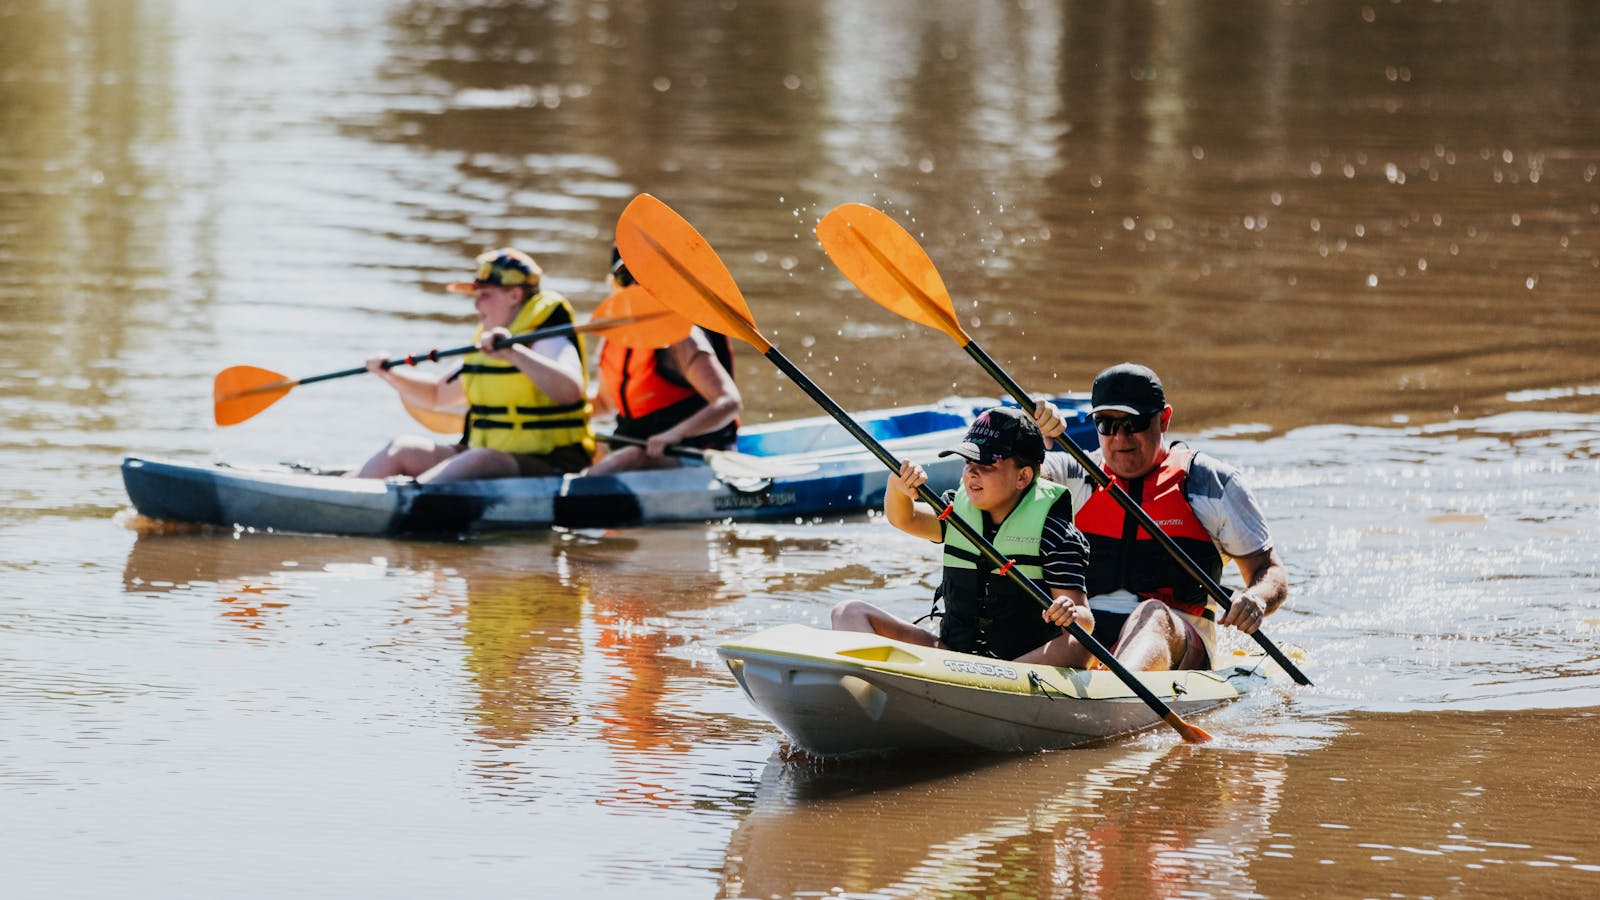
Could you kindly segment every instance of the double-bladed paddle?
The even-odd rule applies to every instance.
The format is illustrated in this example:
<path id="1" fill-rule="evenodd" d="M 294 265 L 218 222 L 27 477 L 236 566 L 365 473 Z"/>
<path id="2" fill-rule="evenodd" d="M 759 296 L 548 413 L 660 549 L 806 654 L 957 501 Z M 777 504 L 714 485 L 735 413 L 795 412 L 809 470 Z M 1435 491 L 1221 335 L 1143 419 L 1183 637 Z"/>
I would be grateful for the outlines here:
<path id="1" fill-rule="evenodd" d="M 549 327 L 498 339 L 495 344 L 496 350 L 518 344 L 529 344 L 547 338 L 590 332 L 606 332 L 609 339 L 642 349 L 664 347 L 687 336 L 691 323 L 676 315 L 636 284 L 617 292 L 601 304 L 590 321 Z M 294 380 L 264 368 L 242 365 L 221 370 L 214 379 L 214 419 L 219 426 L 229 426 L 251 419 L 290 392 L 294 387 L 367 373 L 365 365 Z M 440 433 L 460 430 L 461 411 L 420 408 L 407 404 L 406 408 L 419 422 Z M 477 343 L 443 350 L 436 349 L 384 361 L 382 367 L 386 369 L 467 354 L 479 349 Z"/>
<path id="2" fill-rule="evenodd" d="M 1035 409 L 1035 401 L 962 328 L 954 312 L 953 303 L 936 268 L 917 240 L 887 214 L 865 204 L 853 203 L 838 206 L 822 218 L 815 230 L 823 247 L 838 269 L 871 299 L 898 315 L 948 334 L 1029 413 Z M 1225 610 L 1232 606 L 1231 595 L 1155 524 L 1151 517 L 1074 442 L 1059 437 L 1058 442 L 1100 488 L 1108 490 L 1113 498 Z M 1260 647 L 1300 685 L 1312 683 L 1267 636 L 1258 630 L 1252 636 Z"/>
<path id="3" fill-rule="evenodd" d="M 702 327 L 722 332 L 751 344 L 837 421 L 891 471 L 898 472 L 901 463 L 760 333 L 735 282 L 715 251 L 690 224 L 660 200 L 648 194 L 640 194 L 625 208 L 616 230 L 617 246 L 631 273 L 667 305 Z M 1202 729 L 1185 721 L 1117 660 L 1104 646 L 1074 622 L 1066 629 L 1160 717 L 1189 742 L 1207 741 L 1211 737 Z M 978 548 L 983 555 L 1046 608 L 1052 604 L 1049 596 L 968 524 L 955 515 L 945 520 Z M 936 509 L 946 506 L 926 483 L 919 488 L 919 497 Z"/>

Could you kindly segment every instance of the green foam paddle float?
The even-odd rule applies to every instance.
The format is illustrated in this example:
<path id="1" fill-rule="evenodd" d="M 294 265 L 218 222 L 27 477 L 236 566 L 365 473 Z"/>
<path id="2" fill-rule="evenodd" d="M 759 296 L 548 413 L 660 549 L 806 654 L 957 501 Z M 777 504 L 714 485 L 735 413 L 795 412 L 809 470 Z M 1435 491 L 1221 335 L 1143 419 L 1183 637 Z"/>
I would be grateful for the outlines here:
<path id="1" fill-rule="evenodd" d="M 690 224 L 659 199 L 642 193 L 627 205 L 616 227 L 617 244 L 630 272 L 668 306 L 700 326 L 735 337 L 752 345 L 818 404 L 892 472 L 898 472 L 901 463 L 761 334 L 735 282 L 715 251 Z M 1187 742 L 1210 741 L 1210 734 L 1180 717 L 1087 632 L 1074 622 L 1065 629 Z M 976 546 L 983 555 L 1044 607 L 1051 606 L 1051 598 L 960 517 L 949 517 L 948 523 Z M 937 510 L 945 504 L 925 483 L 919 490 L 919 498 Z"/>
<path id="2" fill-rule="evenodd" d="M 837 207 L 821 219 L 815 230 L 824 249 L 839 270 L 868 297 L 898 315 L 949 335 L 1028 412 L 1037 406 L 1031 396 L 963 330 L 955 314 L 952 300 L 932 261 L 916 239 L 886 213 L 864 204 L 852 203 Z M 1057 438 L 1057 445 L 1067 451 L 1099 487 L 1107 489 L 1116 501 L 1225 610 L 1232 606 L 1231 594 L 1201 569 L 1083 450 L 1069 440 Z M 1311 685 L 1309 678 L 1259 629 L 1251 637 L 1298 684 Z"/>

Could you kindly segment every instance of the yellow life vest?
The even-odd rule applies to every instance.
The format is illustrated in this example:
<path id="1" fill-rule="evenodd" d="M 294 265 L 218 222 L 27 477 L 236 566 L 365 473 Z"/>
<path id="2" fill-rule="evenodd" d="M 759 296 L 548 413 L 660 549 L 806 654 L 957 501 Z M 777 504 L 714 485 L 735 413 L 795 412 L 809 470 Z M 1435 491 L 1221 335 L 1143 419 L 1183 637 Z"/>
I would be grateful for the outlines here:
<path id="1" fill-rule="evenodd" d="M 557 404 L 516 367 L 476 351 L 466 356 L 461 372 L 462 385 L 470 405 L 467 430 L 469 446 L 489 448 L 517 454 L 542 455 L 567 445 L 580 444 L 592 455 L 596 442 L 588 420 L 592 409 L 588 399 L 587 357 L 580 335 L 571 336 L 579 351 L 585 399 L 575 403 Z M 557 292 L 544 291 L 527 300 L 508 329 L 516 335 L 548 325 L 570 324 L 574 319 L 570 303 Z M 474 339 L 482 335 L 481 325 Z"/>

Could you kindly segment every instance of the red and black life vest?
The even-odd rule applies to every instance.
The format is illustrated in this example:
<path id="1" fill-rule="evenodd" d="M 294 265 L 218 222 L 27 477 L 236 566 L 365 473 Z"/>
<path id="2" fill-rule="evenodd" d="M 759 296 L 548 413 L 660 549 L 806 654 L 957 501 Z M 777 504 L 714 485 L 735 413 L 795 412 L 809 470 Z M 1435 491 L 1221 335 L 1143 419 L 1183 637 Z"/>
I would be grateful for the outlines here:
<path id="1" fill-rule="evenodd" d="M 606 400 L 617 412 L 615 432 L 620 435 L 644 439 L 673 427 L 705 407 L 708 402 L 692 388 L 681 374 L 672 370 L 667 363 L 667 349 L 637 350 L 613 341 L 606 341 L 601 353 L 602 384 L 607 392 Z M 692 437 L 682 443 L 689 446 L 720 448 L 733 445 L 739 424 L 735 421 L 713 432 Z M 712 346 L 718 361 L 731 376 L 733 371 L 731 345 L 726 335 L 702 329 Z"/>
<path id="2" fill-rule="evenodd" d="M 1146 599 L 1158 598 L 1179 612 L 1210 618 L 1215 614 L 1208 610 L 1205 587 L 1187 573 L 1112 497 L 1108 488 L 1101 488 L 1078 510 L 1074 521 L 1091 546 L 1086 588 L 1090 598 L 1124 589 Z M 1185 487 L 1195 451 L 1186 447 L 1171 448 L 1159 468 L 1144 477 L 1126 481 L 1112 477 L 1169 537 L 1212 579 L 1220 580 L 1224 559 L 1189 503 Z"/>

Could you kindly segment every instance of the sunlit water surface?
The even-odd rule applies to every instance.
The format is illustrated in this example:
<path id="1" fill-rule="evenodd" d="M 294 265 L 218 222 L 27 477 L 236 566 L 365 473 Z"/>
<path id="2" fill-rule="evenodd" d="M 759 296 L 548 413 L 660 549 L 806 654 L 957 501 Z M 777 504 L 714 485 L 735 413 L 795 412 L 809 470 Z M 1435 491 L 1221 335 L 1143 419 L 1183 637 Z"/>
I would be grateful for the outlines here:
<path id="1" fill-rule="evenodd" d="M 1600 733 L 1600 231 L 1599 18 L 1585 6 L 1407 4 L 1225 5 L 724 3 L 471 6 L 444 2 L 161 3 L 27 0 L 0 9 L 0 595 L 0 864 L 7 896 L 1272 896 L 1586 896 L 1600 892 L 1600 844 L 1587 820 L 1600 795 L 1588 758 Z M 306 375 L 350 366 L 371 350 L 412 351 L 461 342 L 468 310 L 441 290 L 483 246 L 526 245 L 586 314 L 599 299 L 614 217 L 640 189 L 679 205 L 721 250 L 768 334 L 850 409 L 994 391 L 953 346 L 870 305 L 833 273 L 808 233 L 817 216 L 844 200 L 874 202 L 916 227 L 977 338 L 1027 385 L 1080 388 L 1105 363 L 1152 360 L 1168 379 L 1181 435 L 1243 467 L 1268 513 L 1293 583 L 1293 604 L 1269 623 L 1317 685 L 1269 690 L 1205 719 L 1215 743 L 1188 747 L 1161 731 L 1093 749 L 1022 757 L 829 764 L 785 760 L 781 736 L 750 708 L 714 654 L 718 642 L 774 623 L 823 623 L 834 602 L 860 596 L 912 617 L 927 609 L 932 549 L 868 519 L 495 536 L 432 542 L 153 529 L 131 517 L 116 468 L 125 453 L 250 461 L 359 459 L 408 423 L 385 389 L 358 379 L 304 387 L 235 429 L 211 425 L 210 376 L 240 362 Z M 813 413 L 808 401 L 748 352 L 739 363 L 753 422 Z"/>

